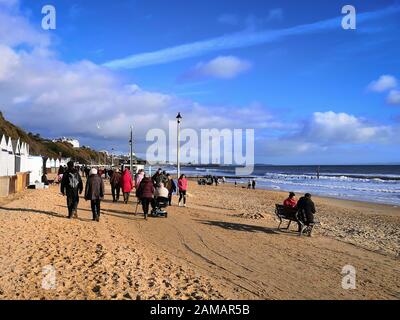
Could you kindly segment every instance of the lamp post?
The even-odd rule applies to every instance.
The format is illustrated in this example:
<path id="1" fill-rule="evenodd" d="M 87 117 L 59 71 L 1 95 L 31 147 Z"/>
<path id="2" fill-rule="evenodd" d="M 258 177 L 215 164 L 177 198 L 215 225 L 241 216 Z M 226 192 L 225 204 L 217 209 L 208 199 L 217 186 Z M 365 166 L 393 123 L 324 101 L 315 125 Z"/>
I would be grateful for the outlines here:
<path id="1" fill-rule="evenodd" d="M 180 175 L 180 125 L 182 120 L 182 116 L 181 116 L 180 112 L 179 112 L 176 118 L 177 120 L 177 179 L 179 179 Z"/>
<path id="2" fill-rule="evenodd" d="M 111 151 L 111 166 L 113 169 L 114 165 L 113 158 L 114 148 L 112 148 Z"/>
<path id="3" fill-rule="evenodd" d="M 130 129 L 131 129 L 130 136 L 130 142 L 129 140 L 130 144 L 130 171 L 132 175 L 133 165 L 133 126 L 131 126 Z"/>

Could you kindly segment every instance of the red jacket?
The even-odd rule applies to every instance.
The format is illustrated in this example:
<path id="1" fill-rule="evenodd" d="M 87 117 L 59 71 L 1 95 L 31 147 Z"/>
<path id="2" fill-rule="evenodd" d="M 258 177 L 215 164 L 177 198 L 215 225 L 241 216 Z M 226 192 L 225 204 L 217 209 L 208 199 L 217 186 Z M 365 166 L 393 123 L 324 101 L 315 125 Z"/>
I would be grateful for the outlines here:
<path id="1" fill-rule="evenodd" d="M 178 187 L 180 191 L 186 191 L 188 186 L 188 182 L 186 178 L 182 178 L 184 179 L 179 179 L 178 182 Z"/>
<path id="2" fill-rule="evenodd" d="M 120 181 L 122 190 L 122 192 L 126 193 L 130 193 L 134 187 L 132 177 L 129 171 L 129 170 L 126 169 L 123 173 Z"/>
<path id="3" fill-rule="evenodd" d="M 287 198 L 284 202 L 283 205 L 286 207 L 295 208 L 297 205 L 297 200 L 295 198 L 289 199 L 291 198 Z"/>

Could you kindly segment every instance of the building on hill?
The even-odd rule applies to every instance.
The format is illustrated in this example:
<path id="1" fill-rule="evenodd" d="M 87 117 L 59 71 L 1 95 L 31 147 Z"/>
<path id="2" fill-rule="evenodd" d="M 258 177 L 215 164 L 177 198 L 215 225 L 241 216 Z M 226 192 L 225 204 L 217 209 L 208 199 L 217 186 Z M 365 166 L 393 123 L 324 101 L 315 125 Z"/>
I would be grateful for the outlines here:
<path id="1" fill-rule="evenodd" d="M 79 148 L 80 147 L 80 143 L 79 140 L 70 138 L 63 137 L 56 139 L 55 139 L 51 141 L 55 143 L 58 142 L 66 142 L 72 145 L 74 149 L 75 148 Z"/>

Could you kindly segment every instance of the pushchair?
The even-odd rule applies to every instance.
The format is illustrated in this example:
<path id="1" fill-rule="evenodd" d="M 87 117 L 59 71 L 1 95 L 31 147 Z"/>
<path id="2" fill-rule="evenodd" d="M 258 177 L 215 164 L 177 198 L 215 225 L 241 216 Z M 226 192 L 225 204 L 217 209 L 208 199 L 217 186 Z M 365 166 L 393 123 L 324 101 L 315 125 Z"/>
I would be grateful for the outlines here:
<path id="1" fill-rule="evenodd" d="M 168 198 L 162 197 L 157 197 L 154 201 L 154 207 L 151 213 L 152 216 L 155 217 L 163 217 L 167 218 L 168 216 L 168 212 L 164 209 L 168 207 L 169 203 L 169 202 Z"/>

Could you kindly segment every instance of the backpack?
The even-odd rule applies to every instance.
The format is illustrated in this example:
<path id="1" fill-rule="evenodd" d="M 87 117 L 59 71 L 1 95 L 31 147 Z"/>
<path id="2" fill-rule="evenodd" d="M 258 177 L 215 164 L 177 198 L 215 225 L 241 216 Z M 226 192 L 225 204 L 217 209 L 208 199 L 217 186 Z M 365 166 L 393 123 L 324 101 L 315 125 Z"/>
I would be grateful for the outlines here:
<path id="1" fill-rule="evenodd" d="M 79 184 L 78 174 L 76 173 L 69 173 L 69 187 L 73 189 L 77 188 Z"/>

